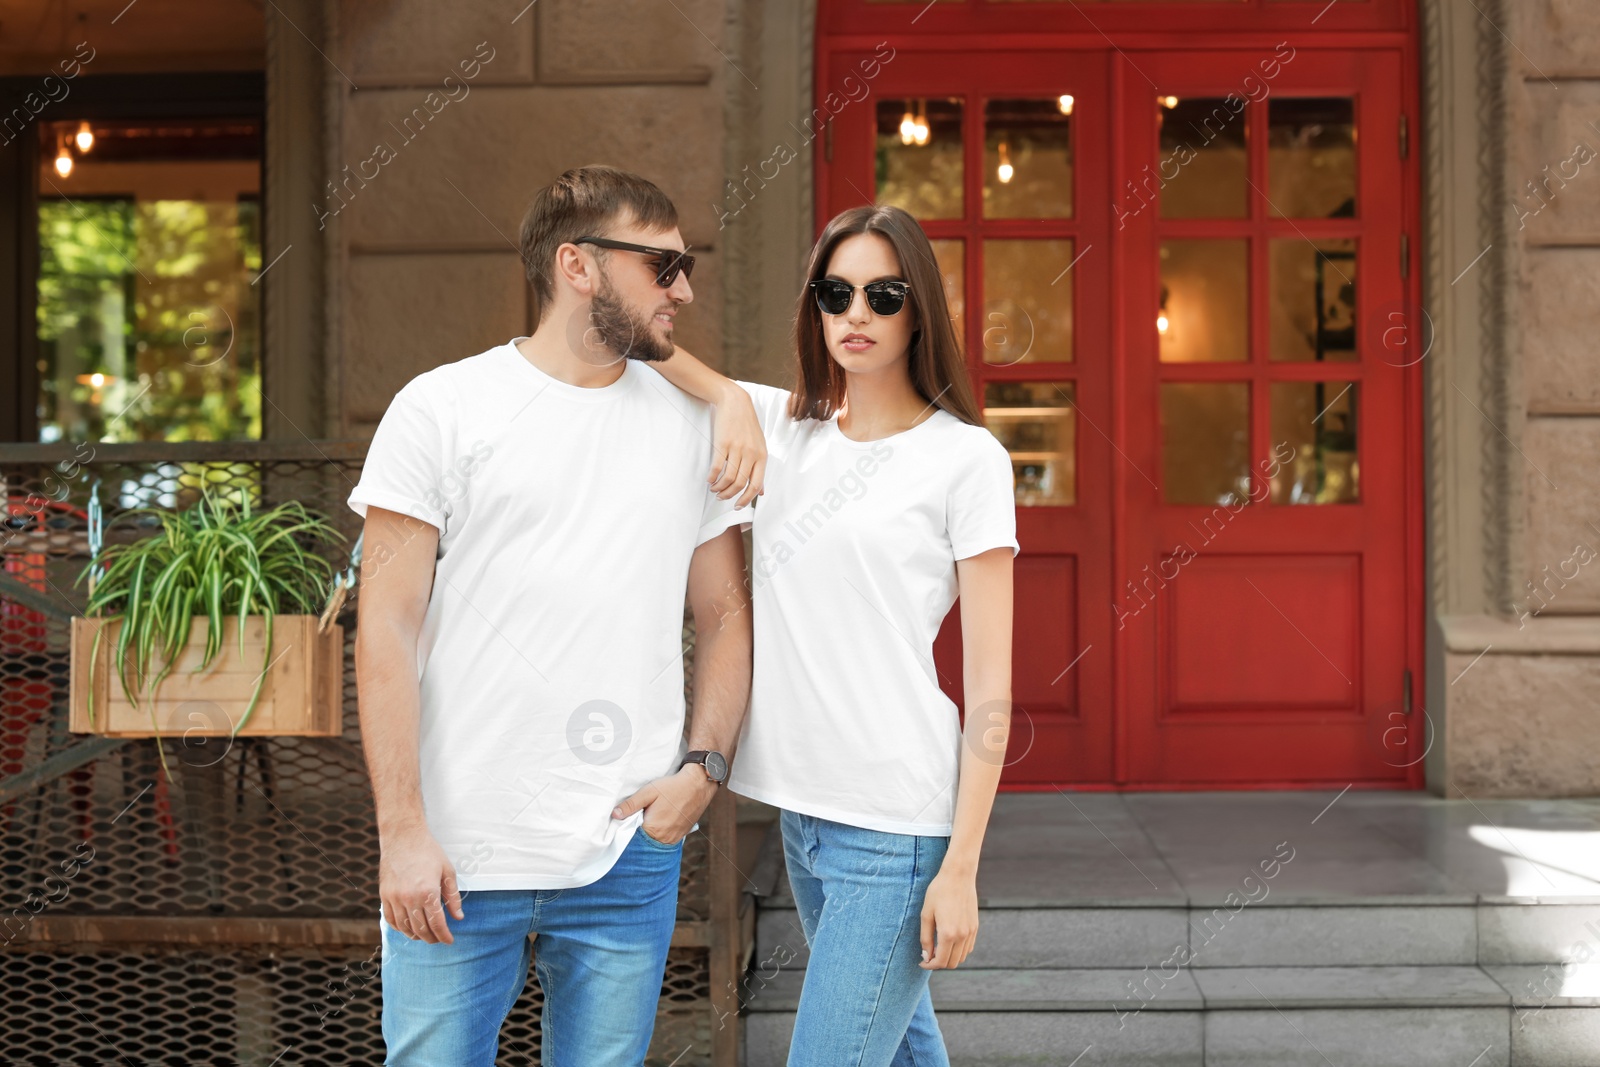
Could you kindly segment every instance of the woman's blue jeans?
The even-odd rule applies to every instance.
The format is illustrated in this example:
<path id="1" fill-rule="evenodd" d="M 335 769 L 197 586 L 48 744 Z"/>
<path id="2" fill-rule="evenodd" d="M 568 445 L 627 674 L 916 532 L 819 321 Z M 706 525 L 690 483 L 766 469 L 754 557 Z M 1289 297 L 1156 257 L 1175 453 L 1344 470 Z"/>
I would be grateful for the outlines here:
<path id="1" fill-rule="evenodd" d="M 545 1067 L 640 1067 L 652 1036 L 676 914 L 683 842 L 665 845 L 638 829 L 608 874 L 587 886 L 556 890 L 478 890 L 462 894 L 463 920 L 445 914 L 455 942 L 433 944 L 411 940 L 382 920 L 382 1030 L 387 1048 L 386 1064 L 401 1067 L 493 1067 L 501 1024 L 523 989 L 532 956 L 544 996 L 540 1060 Z"/>
<path id="2" fill-rule="evenodd" d="M 929 972 L 921 967 L 921 912 L 928 885 L 937 874 L 948 847 L 949 838 L 885 833 L 784 810 L 780 818 L 789 881 L 810 951 L 788 1059 L 788 1067 L 948 1067 L 949 1061 L 929 996 Z"/>

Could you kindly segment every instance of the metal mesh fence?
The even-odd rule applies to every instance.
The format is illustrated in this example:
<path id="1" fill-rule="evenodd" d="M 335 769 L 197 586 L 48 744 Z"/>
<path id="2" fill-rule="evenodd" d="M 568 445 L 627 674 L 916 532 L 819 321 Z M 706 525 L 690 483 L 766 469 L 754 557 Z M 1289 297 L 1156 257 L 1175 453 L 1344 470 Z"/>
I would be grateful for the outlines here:
<path id="1" fill-rule="evenodd" d="M 380 986 L 377 949 L 244 951 L 234 947 L 216 949 L 152 947 L 134 951 L 107 949 L 0 952 L 0 985 L 7 990 L 7 1011 L 0 1015 L 0 1048 L 6 1064 L 89 1065 L 300 1064 L 378 1064 L 385 1054 L 380 1032 Z M 671 951 L 649 1065 L 707 1063 L 714 1017 L 708 1013 L 703 952 L 679 948 Z M 529 981 L 501 1029 L 498 1065 L 526 1065 L 540 1062 L 539 1016 L 544 996 L 531 969 Z"/>
<path id="2" fill-rule="evenodd" d="M 67 733 L 70 620 L 86 600 L 86 587 L 74 583 L 88 560 L 88 502 L 96 479 L 106 523 L 128 507 L 188 507 L 202 482 L 251 494 L 253 507 L 295 500 L 330 519 L 350 540 L 326 551 L 342 571 L 361 522 L 344 502 L 359 476 L 364 443 L 0 446 L 0 474 L 9 508 L 0 546 L 0 970 L 9 1008 L 0 1019 L 0 1047 L 7 1063 L 381 1063 L 377 965 L 377 840 L 358 730 L 354 668 L 355 597 L 340 612 L 346 642 L 341 737 L 164 738 L 171 781 L 162 776 L 153 739 L 89 739 Z M 697 930 L 671 950 L 650 1063 L 710 1064 L 714 1024 L 709 959 L 713 854 L 732 852 L 731 840 L 715 851 L 704 829 L 686 841 L 679 895 L 679 929 Z M 166 929 L 149 944 L 119 942 L 117 922 L 76 924 L 70 937 L 44 931 L 68 917 L 154 920 L 269 919 L 288 932 L 278 944 L 223 943 Z M 540 990 L 533 973 L 501 1031 L 501 1063 L 538 1063 Z M 334 945 L 295 944 L 294 920 L 369 920 L 371 940 L 347 936 Z M 685 620 L 686 666 L 693 639 Z"/>

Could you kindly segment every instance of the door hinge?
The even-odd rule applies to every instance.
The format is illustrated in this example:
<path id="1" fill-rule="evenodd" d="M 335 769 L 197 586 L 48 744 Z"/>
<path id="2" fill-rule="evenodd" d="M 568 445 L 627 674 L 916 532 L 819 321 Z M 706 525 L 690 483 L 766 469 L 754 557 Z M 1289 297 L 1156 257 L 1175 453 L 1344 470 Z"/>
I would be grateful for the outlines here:
<path id="1" fill-rule="evenodd" d="M 1407 234 L 1403 233 L 1400 236 L 1400 274 L 1403 280 L 1409 277 L 1409 240 Z"/>
<path id="2" fill-rule="evenodd" d="M 1399 115 L 1399 126 L 1398 130 L 1399 140 L 1399 156 L 1401 160 L 1405 160 L 1408 155 L 1408 120 L 1405 114 Z"/>
<path id="3" fill-rule="evenodd" d="M 825 123 L 824 142 L 824 156 L 825 162 L 831 163 L 833 159 L 834 127 L 834 123 L 831 118 Z"/>
<path id="4" fill-rule="evenodd" d="M 1403 685 L 1402 700 L 1403 714 L 1409 717 L 1412 713 L 1413 709 L 1412 686 L 1412 672 L 1409 668 L 1403 671 Z"/>

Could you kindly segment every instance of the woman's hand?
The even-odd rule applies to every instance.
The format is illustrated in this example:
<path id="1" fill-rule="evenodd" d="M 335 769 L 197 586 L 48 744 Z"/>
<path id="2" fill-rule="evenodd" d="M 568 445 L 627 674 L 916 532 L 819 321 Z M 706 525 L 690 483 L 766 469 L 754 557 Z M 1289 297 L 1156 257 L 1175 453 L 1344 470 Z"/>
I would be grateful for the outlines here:
<path id="1" fill-rule="evenodd" d="M 960 965 L 974 948 L 979 922 L 979 913 L 975 876 L 942 870 L 929 884 L 921 914 L 921 939 L 924 960 L 918 965 L 924 969 L 952 969 Z"/>
<path id="2" fill-rule="evenodd" d="M 735 383 L 727 381 L 714 403 L 714 430 L 713 455 L 708 483 L 721 500 L 738 495 L 736 507 L 743 507 L 751 503 L 762 491 L 767 455 L 765 440 L 750 396 Z"/>

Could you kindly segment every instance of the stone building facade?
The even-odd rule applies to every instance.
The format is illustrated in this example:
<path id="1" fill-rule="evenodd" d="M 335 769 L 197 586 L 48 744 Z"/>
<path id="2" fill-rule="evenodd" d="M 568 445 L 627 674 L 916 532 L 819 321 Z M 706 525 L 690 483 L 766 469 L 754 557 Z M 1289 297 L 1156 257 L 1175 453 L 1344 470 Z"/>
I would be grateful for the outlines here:
<path id="1" fill-rule="evenodd" d="M 610 161 L 651 176 L 679 204 L 683 236 L 699 256 L 694 305 L 680 318 L 679 342 L 730 374 L 780 383 L 787 377 L 788 319 L 814 229 L 813 141 L 802 134 L 815 96 L 816 0 L 674 0 L 665 4 L 400 0 L 376 3 L 281 0 L 256 28 L 197 4 L 164 4 L 184 34 L 129 16 L 120 30 L 111 22 L 121 4 L 88 4 L 76 28 L 102 42 L 96 70 L 263 69 L 267 88 L 267 260 L 284 253 L 266 283 L 267 436 L 360 437 L 371 433 L 396 389 L 414 374 L 532 330 L 514 235 L 533 192 L 569 166 Z M 1583 0 L 1417 0 L 1420 107 L 1412 142 L 1422 161 L 1420 250 L 1424 395 L 1418 400 L 1425 444 L 1425 671 L 1417 686 L 1427 723 L 1426 786 L 1439 794 L 1556 796 L 1600 791 L 1600 472 L 1600 385 L 1594 339 L 1600 292 L 1600 8 Z M 53 45 L 16 39 L 3 56 L 12 74 L 49 69 Z M 779 142 L 797 150 L 772 176 L 749 181 Z"/>

